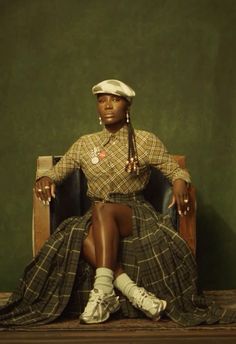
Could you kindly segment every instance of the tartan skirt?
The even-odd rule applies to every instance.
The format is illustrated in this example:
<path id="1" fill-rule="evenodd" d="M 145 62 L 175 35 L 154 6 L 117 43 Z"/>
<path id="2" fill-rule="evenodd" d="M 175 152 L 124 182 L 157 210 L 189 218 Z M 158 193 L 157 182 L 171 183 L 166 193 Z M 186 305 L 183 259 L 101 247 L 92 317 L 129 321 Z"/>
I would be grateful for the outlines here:
<path id="1" fill-rule="evenodd" d="M 229 309 L 222 309 L 214 303 L 208 302 L 204 296 L 199 293 L 197 285 L 197 270 L 196 263 L 191 251 L 186 243 L 173 228 L 169 217 L 158 213 L 140 194 L 125 195 L 121 194 L 113 194 L 110 198 L 111 202 L 126 204 L 132 208 L 132 217 L 133 229 L 131 235 L 120 240 L 119 259 L 126 273 L 140 286 L 153 293 L 158 297 L 167 301 L 166 316 L 183 326 L 192 326 L 204 323 L 208 324 L 236 322 L 236 312 Z M 8 327 L 38 325 L 48 323 L 71 312 L 79 316 L 87 303 L 89 292 L 93 287 L 94 275 L 94 269 L 84 261 L 81 255 L 82 244 L 91 223 L 91 208 L 83 217 L 71 217 L 61 223 L 57 229 L 46 242 L 38 254 L 25 269 L 17 287 L 6 305 L 0 308 L 0 327 Z M 144 315 L 132 306 L 126 298 L 117 292 L 120 296 L 121 308 L 118 314 L 122 317 L 139 317 Z"/>

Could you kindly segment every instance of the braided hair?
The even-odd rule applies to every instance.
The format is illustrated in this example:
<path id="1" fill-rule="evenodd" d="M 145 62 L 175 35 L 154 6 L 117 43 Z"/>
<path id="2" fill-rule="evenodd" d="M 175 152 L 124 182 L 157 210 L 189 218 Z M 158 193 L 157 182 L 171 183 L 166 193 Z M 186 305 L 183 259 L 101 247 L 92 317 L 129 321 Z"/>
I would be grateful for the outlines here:
<path id="1" fill-rule="evenodd" d="M 135 175 L 139 175 L 139 165 L 138 154 L 137 150 L 135 134 L 134 129 L 131 123 L 130 118 L 130 114 L 127 110 L 127 117 L 128 137 L 128 158 L 126 163 L 125 170 L 129 173 L 131 173 Z"/>

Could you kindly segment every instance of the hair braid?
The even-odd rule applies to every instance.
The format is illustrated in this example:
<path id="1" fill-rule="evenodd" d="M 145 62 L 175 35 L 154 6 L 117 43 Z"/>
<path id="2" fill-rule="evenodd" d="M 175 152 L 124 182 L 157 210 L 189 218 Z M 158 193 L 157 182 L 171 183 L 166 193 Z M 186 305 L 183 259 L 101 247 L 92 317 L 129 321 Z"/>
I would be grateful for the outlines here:
<path id="1" fill-rule="evenodd" d="M 127 122 L 128 132 L 128 158 L 126 164 L 125 169 L 128 173 L 132 173 L 138 175 L 139 175 L 139 164 L 137 148 L 136 144 L 135 133 L 132 125 L 130 119 L 128 123 Z"/>

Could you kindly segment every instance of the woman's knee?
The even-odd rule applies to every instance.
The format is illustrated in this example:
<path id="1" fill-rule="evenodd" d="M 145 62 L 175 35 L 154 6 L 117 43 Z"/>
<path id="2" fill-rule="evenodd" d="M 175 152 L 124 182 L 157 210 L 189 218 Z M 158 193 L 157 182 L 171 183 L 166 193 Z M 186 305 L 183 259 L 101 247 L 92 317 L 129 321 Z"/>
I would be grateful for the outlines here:
<path id="1" fill-rule="evenodd" d="M 101 221 L 110 219 L 114 218 L 110 207 L 110 203 L 98 202 L 97 202 L 94 204 L 93 211 L 92 215 L 93 221 Z"/>
<path id="2" fill-rule="evenodd" d="M 94 206 L 93 217 L 94 224 L 96 228 L 98 223 L 105 226 L 109 230 L 111 230 L 111 227 L 115 227 L 119 232 L 122 237 L 130 235 L 132 231 L 132 209 L 127 205 L 115 203 L 108 203 L 96 202 Z"/>

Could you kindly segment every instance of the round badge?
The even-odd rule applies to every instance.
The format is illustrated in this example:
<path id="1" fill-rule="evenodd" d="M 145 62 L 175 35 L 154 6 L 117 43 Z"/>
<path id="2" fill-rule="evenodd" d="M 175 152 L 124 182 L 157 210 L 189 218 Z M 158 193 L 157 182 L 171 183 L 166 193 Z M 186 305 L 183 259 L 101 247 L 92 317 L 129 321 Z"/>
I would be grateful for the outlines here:
<path id="1" fill-rule="evenodd" d="M 99 157 L 100 159 L 104 159 L 106 155 L 106 152 L 104 151 L 100 151 L 99 153 Z"/>
<path id="2" fill-rule="evenodd" d="M 99 158 L 96 156 L 91 159 L 92 164 L 97 164 L 99 162 Z"/>

